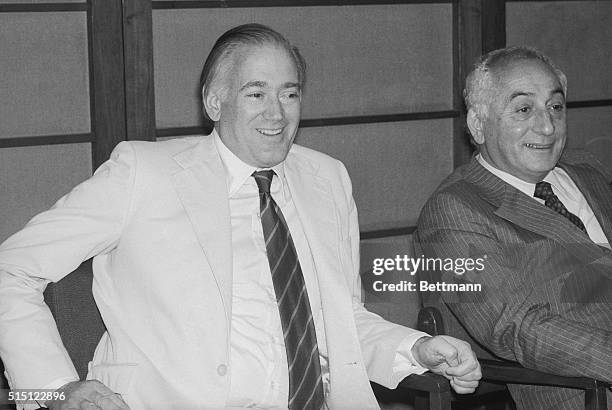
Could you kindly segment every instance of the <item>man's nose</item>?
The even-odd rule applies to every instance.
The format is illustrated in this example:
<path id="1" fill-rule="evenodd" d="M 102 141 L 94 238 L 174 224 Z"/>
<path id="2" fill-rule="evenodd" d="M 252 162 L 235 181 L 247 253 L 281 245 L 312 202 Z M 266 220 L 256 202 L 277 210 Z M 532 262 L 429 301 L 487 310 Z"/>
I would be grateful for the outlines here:
<path id="1" fill-rule="evenodd" d="M 534 130 L 540 134 L 545 135 L 552 135 L 555 130 L 555 126 L 553 121 L 552 114 L 547 110 L 537 110 L 535 119 Z"/>
<path id="2" fill-rule="evenodd" d="M 264 113 L 266 119 L 275 120 L 282 120 L 284 117 L 284 110 L 282 104 L 278 98 L 273 98 L 269 100 Z"/>

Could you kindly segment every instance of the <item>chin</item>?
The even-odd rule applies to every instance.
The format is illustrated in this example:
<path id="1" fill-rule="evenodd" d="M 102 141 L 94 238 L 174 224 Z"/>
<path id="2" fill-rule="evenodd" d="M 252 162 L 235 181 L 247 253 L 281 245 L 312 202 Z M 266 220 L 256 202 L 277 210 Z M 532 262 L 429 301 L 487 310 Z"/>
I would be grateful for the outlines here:
<path id="1" fill-rule="evenodd" d="M 536 152 L 532 153 L 532 160 L 529 162 L 537 164 L 536 168 L 544 169 L 548 168 L 552 169 L 558 161 L 560 157 L 559 152 L 553 151 L 547 151 L 543 152 Z"/>
<path id="2" fill-rule="evenodd" d="M 263 158 L 259 161 L 260 167 L 265 168 L 270 168 L 277 165 L 282 162 L 286 159 L 286 154 L 281 154 L 277 155 L 271 156 L 264 158 Z"/>

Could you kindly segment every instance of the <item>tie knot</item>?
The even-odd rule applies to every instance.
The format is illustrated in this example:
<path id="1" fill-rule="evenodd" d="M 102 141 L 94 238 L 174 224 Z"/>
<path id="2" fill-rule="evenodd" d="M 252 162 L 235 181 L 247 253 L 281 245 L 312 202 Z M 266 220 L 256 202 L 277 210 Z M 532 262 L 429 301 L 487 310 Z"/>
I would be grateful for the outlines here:
<path id="1" fill-rule="evenodd" d="M 269 194 L 271 185 L 272 179 L 275 173 L 273 170 L 265 170 L 261 171 L 257 171 L 252 174 L 258 186 L 260 192 Z"/>
<path id="2" fill-rule="evenodd" d="M 554 195 L 552 189 L 551 184 L 547 182 L 543 181 L 537 183 L 535 188 L 534 197 L 539 198 L 545 200 L 551 197 L 551 195 Z"/>

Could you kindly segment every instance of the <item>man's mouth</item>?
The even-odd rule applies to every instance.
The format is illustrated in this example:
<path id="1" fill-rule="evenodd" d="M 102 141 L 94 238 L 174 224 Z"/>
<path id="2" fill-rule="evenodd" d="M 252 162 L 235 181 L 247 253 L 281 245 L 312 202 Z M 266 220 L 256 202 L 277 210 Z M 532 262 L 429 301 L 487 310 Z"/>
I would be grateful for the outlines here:
<path id="1" fill-rule="evenodd" d="M 552 148 L 555 145 L 553 144 L 539 144 L 531 143 L 528 143 L 524 144 L 527 148 L 539 150 L 544 150 Z"/>
<path id="2" fill-rule="evenodd" d="M 280 134 L 283 130 L 283 128 L 272 129 L 268 129 L 258 128 L 256 130 L 261 134 L 268 136 L 275 136 Z"/>

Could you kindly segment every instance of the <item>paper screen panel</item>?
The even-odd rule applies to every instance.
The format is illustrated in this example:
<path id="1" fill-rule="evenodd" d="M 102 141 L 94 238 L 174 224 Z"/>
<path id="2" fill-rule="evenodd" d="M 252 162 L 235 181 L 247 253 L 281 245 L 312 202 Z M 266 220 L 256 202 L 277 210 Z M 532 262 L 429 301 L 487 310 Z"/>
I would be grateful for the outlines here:
<path id="1" fill-rule="evenodd" d="M 612 173 L 612 107 L 595 107 L 593 108 L 572 109 L 568 110 L 568 137 L 567 146 L 570 148 L 583 148 L 589 151 L 607 167 Z"/>
<path id="2" fill-rule="evenodd" d="M 378 275 L 373 275 L 373 264 L 376 259 L 395 259 L 398 255 L 403 260 L 404 254 L 408 258 L 413 257 L 412 240 L 412 235 L 406 235 L 360 241 L 360 272 L 362 283 L 362 296 L 367 309 L 382 316 L 389 321 L 411 327 L 416 327 L 418 313 L 420 308 L 419 297 L 416 292 L 404 291 L 380 291 L 380 284 L 374 284 L 378 281 L 387 284 L 398 283 L 402 281 L 417 282 L 416 276 L 411 276 L 409 272 L 401 270 L 390 270 Z"/>
<path id="3" fill-rule="evenodd" d="M 555 2 L 508 2 L 506 10 L 507 40 L 508 45 L 529 45 L 539 49 L 550 57 L 568 76 L 568 100 L 608 99 L 612 98 L 612 51 L 612 1 L 557 1 Z"/>
<path id="4" fill-rule="evenodd" d="M 279 31 L 300 48 L 308 63 L 308 79 L 303 104 L 303 118 L 382 114 L 451 109 L 452 100 L 452 4 L 412 4 L 402 5 L 252 8 L 170 10 L 153 10 L 153 32 L 157 128 L 165 128 L 198 125 L 201 120 L 198 83 L 203 62 L 217 37 L 229 28 L 245 23 L 260 22 Z"/>
<path id="5" fill-rule="evenodd" d="M 72 12 L 70 13 L 0 13 L 0 73 L 0 88 L 2 95 L 0 99 L 0 138 L 35 135 L 47 135 L 77 133 L 86 133 L 90 131 L 90 121 L 86 13 Z"/>
<path id="6" fill-rule="evenodd" d="M 437 186 L 452 170 L 452 120 L 419 121 L 310 128 L 301 129 L 297 139 L 298 143 L 326 153 L 341 160 L 346 166 L 353 182 L 353 192 L 358 209 L 361 230 L 381 229 L 410 226 L 415 224 L 423 204 Z"/>
<path id="7" fill-rule="evenodd" d="M 91 143 L 73 144 L 8 148 L 0 148 L 0 212 L 3 216 L 0 220 L 0 243 L 19 229 L 34 215 L 51 207 L 60 197 L 68 192 L 79 183 L 91 176 Z"/>

